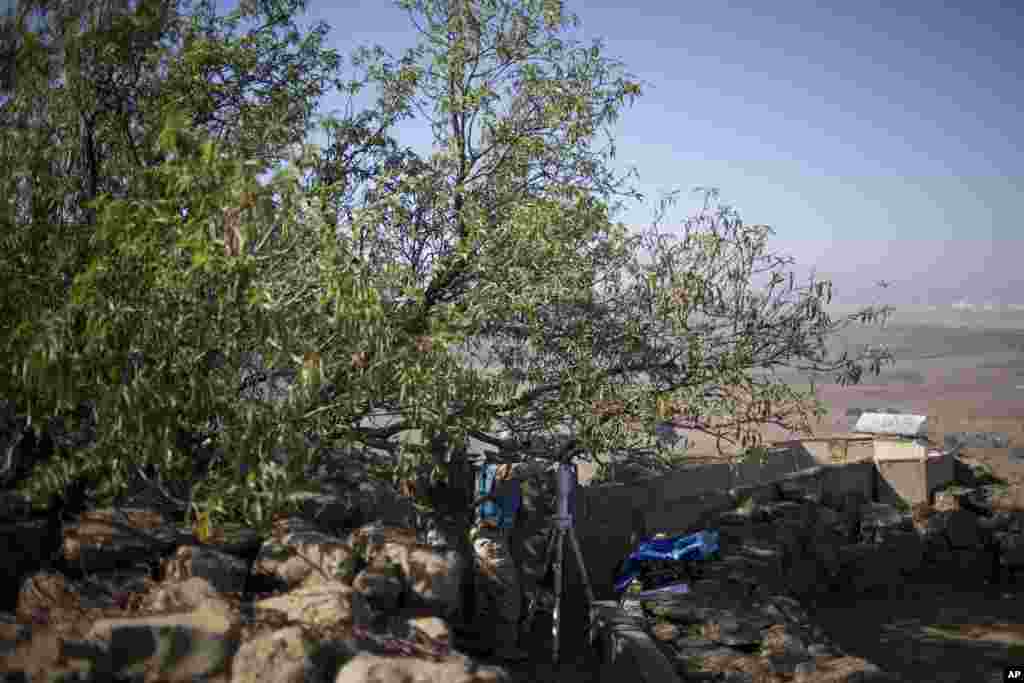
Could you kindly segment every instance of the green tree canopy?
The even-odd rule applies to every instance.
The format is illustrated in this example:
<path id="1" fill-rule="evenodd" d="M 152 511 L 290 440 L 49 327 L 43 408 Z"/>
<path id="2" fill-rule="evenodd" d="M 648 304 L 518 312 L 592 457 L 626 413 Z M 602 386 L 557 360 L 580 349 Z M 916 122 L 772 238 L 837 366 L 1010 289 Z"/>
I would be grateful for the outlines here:
<path id="1" fill-rule="evenodd" d="M 612 453 L 659 457 L 652 429 L 667 420 L 752 447 L 761 423 L 806 427 L 815 402 L 770 374 L 778 366 L 830 372 L 852 381 L 882 356 L 829 359 L 822 340 L 855 318 L 833 321 L 823 310 L 831 295 L 828 282 L 796 287 L 784 269 L 791 263 L 767 250 L 768 228 L 747 225 L 713 193 L 679 238 L 659 234 L 660 210 L 650 231 L 635 236 L 614 219 L 622 199 L 639 196 L 613 169 L 612 123 L 642 88 L 598 43 L 583 45 L 571 33 L 579 21 L 554 0 L 401 1 L 421 39 L 401 57 L 368 47 L 354 54 L 352 79 L 341 81 L 335 54 L 323 48 L 324 27 L 302 37 L 291 22 L 299 3 L 257 2 L 219 19 L 208 4 L 185 16 L 178 5 L 117 6 L 109 19 L 51 41 L 44 32 L 21 29 L 16 86 L 0 115 L 16 124 L 0 143 L 4 171 L 3 337 L 2 391 L 39 418 L 65 414 L 81 399 L 96 400 L 100 434 L 94 447 L 41 469 L 26 488 L 39 496 L 85 471 L 104 481 L 110 496 L 149 465 L 168 479 L 186 479 L 199 467 L 175 441 L 176 430 L 221 418 L 220 457 L 203 465 L 202 486 L 178 493 L 217 515 L 262 525 L 283 508 L 324 452 L 304 439 L 331 447 L 369 447 L 403 455 L 401 474 L 414 471 L 431 453 L 396 439 L 410 429 L 457 446 L 473 436 L 498 448 L 504 457 L 557 457 L 542 437 L 571 433 L 580 452 L 603 461 Z M 246 400 L 237 373 L 253 351 L 302 377 L 283 407 Z M 321 122 L 329 139 L 323 149 L 304 144 L 317 99 L 330 84 L 354 96 L 369 87 L 378 98 L 371 108 Z M 399 146 L 394 128 L 411 116 L 430 122 L 436 144 L 427 158 Z M 139 73 L 113 105 L 92 85 L 101 63 L 113 78 Z M 45 70 L 56 53 L 64 62 L 62 79 Z M 125 362 L 140 357 L 145 362 L 125 381 Z M 26 155 L 27 141 L 50 144 Z M 243 18 L 257 24 L 236 38 Z"/>

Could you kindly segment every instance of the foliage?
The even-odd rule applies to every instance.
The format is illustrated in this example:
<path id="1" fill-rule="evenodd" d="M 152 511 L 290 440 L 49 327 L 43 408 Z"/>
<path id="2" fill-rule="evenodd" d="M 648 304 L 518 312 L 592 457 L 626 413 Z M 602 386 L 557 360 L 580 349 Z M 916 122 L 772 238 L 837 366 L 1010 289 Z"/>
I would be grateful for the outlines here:
<path id="1" fill-rule="evenodd" d="M 767 423 L 806 428 L 817 407 L 812 397 L 771 376 L 777 367 L 830 371 L 857 382 L 865 360 L 877 372 L 884 355 L 829 360 L 822 340 L 855 319 L 872 320 L 876 309 L 836 322 L 823 311 L 831 295 L 829 283 L 785 284 L 788 261 L 767 251 L 768 227 L 747 225 L 711 191 L 677 239 L 659 232 L 667 200 L 649 231 L 635 236 L 613 218 L 622 198 L 638 196 L 611 169 L 615 146 L 599 144 L 624 106 L 640 95 L 640 84 L 594 45 L 584 46 L 569 35 L 577 21 L 552 0 L 402 0 L 423 40 L 398 59 L 377 48 L 360 50 L 352 62 L 359 75 L 344 84 L 333 76 L 337 58 L 322 46 L 322 27 L 304 38 L 289 26 L 300 3 L 259 1 L 221 20 L 207 3 L 186 19 L 175 5 L 150 2 L 57 40 L 25 30 L 19 60 L 18 92 L 0 108 L 3 119 L 20 123 L 1 139 L 4 231 L 12 256 L 0 260 L 1 391 L 35 418 L 66 415 L 82 400 L 95 401 L 99 431 L 95 445 L 39 468 L 25 488 L 38 499 L 84 475 L 100 483 L 107 499 L 150 471 L 162 485 L 198 479 L 193 490 L 179 492 L 204 526 L 235 519 L 265 530 L 308 482 L 327 448 L 378 449 L 398 456 L 383 475 L 395 483 L 441 477 L 472 436 L 499 448 L 499 458 L 557 458 L 576 451 L 606 464 L 614 453 L 661 467 L 674 467 L 679 455 L 657 444 L 654 427 L 667 421 L 759 454 L 756 426 Z M 301 144 L 317 97 L 331 83 L 351 94 L 375 86 L 378 101 L 370 110 L 323 121 L 329 142 L 323 149 Z M 255 354 L 300 378 L 283 405 L 249 400 L 239 386 L 239 371 Z M 390 132 L 401 120 L 419 116 L 434 130 L 435 150 L 427 159 L 399 146 Z M 214 418 L 222 424 L 205 462 L 180 446 L 179 431 L 199 430 Z M 139 77 L 111 101 L 93 84 L 100 72 Z M 59 52 L 70 75 L 61 83 L 43 68 Z M 236 38 L 243 19 L 264 23 Z M 423 444 L 398 439 L 412 429 L 421 432 Z"/>

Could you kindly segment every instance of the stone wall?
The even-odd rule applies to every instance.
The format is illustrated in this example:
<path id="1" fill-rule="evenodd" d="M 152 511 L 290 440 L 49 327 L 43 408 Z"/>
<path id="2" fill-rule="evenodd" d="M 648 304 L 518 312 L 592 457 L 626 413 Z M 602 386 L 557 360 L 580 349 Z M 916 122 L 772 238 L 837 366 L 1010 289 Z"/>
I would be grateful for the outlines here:
<path id="1" fill-rule="evenodd" d="M 633 485 L 607 484 L 582 488 L 576 520 L 577 531 L 596 595 L 605 599 L 612 598 L 611 587 L 617 565 L 629 551 L 637 537 L 657 533 L 677 534 L 698 528 L 712 515 L 734 507 L 745 498 L 774 498 L 779 487 L 815 490 L 820 495 L 840 498 L 848 492 L 857 491 L 867 499 L 874 499 L 875 476 L 873 463 L 863 461 L 841 465 L 819 465 L 821 455 L 793 445 L 772 450 L 767 464 L 748 463 L 732 467 L 726 464 L 685 467 L 666 476 L 651 478 Z"/>
<path id="2" fill-rule="evenodd" d="M 670 474 L 627 485 L 612 483 L 580 488 L 576 526 L 595 592 L 601 599 L 611 599 L 613 577 L 618 564 L 633 546 L 636 538 L 656 533 L 679 534 L 704 528 L 714 515 L 733 508 L 749 499 L 756 503 L 764 503 L 781 498 L 793 500 L 807 496 L 838 509 L 851 495 L 863 501 L 905 506 L 926 502 L 933 492 L 953 481 L 955 457 L 949 454 L 916 462 L 885 462 L 887 469 L 881 472 L 875 460 L 864 456 L 870 443 L 855 442 L 849 449 L 836 449 L 834 443 L 820 441 L 806 443 L 794 442 L 772 449 L 766 463 L 696 465 L 684 467 Z M 920 494 L 906 499 L 907 482 L 919 479 Z M 845 462 L 835 455 L 843 452 Z"/>

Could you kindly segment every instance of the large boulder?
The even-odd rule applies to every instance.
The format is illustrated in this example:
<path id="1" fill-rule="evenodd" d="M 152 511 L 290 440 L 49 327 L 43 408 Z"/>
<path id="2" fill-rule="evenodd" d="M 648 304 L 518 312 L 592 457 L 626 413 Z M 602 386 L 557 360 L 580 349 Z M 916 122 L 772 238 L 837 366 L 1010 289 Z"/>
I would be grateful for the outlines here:
<path id="1" fill-rule="evenodd" d="M 353 550 L 347 542 L 335 536 L 318 531 L 298 520 L 288 520 L 281 527 L 282 534 L 265 542 L 259 550 L 252 569 L 257 574 L 271 576 L 287 588 L 294 588 L 304 583 L 347 579 L 351 581 L 355 574 L 355 562 Z"/>
<path id="2" fill-rule="evenodd" d="M 441 550 L 426 544 L 419 543 L 416 532 L 412 530 L 381 525 L 369 525 L 351 532 L 350 545 L 354 548 L 363 548 L 367 564 L 384 567 L 395 566 L 404 580 L 407 588 L 406 599 L 409 604 L 437 610 L 442 616 L 451 617 L 459 612 L 461 605 L 461 591 L 463 575 L 469 565 L 467 557 L 458 549 Z"/>
<path id="3" fill-rule="evenodd" d="M 507 674 L 498 668 L 479 667 L 467 658 L 458 656 L 446 658 L 440 661 L 427 661 L 416 659 L 396 657 L 384 657 L 364 654 L 352 659 L 338 674 L 333 683 L 383 683 L 387 682 L 446 683 L 498 683 L 509 680 Z"/>

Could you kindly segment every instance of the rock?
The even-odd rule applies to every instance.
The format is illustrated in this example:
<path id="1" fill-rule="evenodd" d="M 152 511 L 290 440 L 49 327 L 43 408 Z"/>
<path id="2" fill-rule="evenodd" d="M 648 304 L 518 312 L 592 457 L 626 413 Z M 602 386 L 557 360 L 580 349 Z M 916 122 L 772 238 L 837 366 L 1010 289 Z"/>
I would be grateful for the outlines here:
<path id="1" fill-rule="evenodd" d="M 0 491 L 0 521 L 5 522 L 21 522 L 26 520 L 30 517 L 31 511 L 31 507 L 28 500 L 25 496 L 14 491 Z"/>
<path id="2" fill-rule="evenodd" d="M 974 513 L 980 517 L 984 518 L 991 517 L 996 512 L 995 507 L 1000 492 L 998 488 L 991 485 L 968 489 L 962 492 L 959 498 L 960 507 Z"/>
<path id="3" fill-rule="evenodd" d="M 320 528 L 339 531 L 356 525 L 364 519 L 360 510 L 352 495 L 347 496 L 313 491 L 303 491 L 292 494 L 291 500 L 298 505 L 297 516 Z"/>
<path id="4" fill-rule="evenodd" d="M 385 611 L 393 609 L 399 605 L 402 596 L 405 591 L 405 585 L 401 577 L 401 570 L 379 564 L 375 564 L 359 573 L 353 582 L 353 588 L 363 594 L 373 608 L 380 611 Z"/>
<path id="5" fill-rule="evenodd" d="M 662 641 L 674 641 L 679 638 L 684 632 L 679 626 L 667 621 L 658 621 L 652 628 L 652 633 L 657 640 Z"/>
<path id="6" fill-rule="evenodd" d="M 812 657 L 817 657 L 834 656 L 834 651 L 827 644 L 819 643 L 813 643 L 807 647 L 808 654 Z"/>
<path id="7" fill-rule="evenodd" d="M 325 664 L 316 657 L 319 642 L 300 626 L 291 626 L 281 630 L 274 630 L 264 633 L 241 645 L 234 657 L 231 675 L 231 683 L 262 683 L 266 681 L 281 681 L 285 683 L 302 683 L 313 680 L 327 680 L 330 674 Z"/>
<path id="8" fill-rule="evenodd" d="M 1006 511 L 999 511 L 988 517 L 978 517 L 977 524 L 979 531 L 990 535 L 997 532 L 1009 532 L 1014 523 L 1014 518 L 1013 513 Z"/>
<path id="9" fill-rule="evenodd" d="M 1009 568 L 1017 568 L 1024 567 L 1024 536 L 1005 532 L 996 532 L 993 536 L 998 545 L 999 559 L 1000 564 Z"/>
<path id="10" fill-rule="evenodd" d="M 955 492 L 948 490 L 934 492 L 933 501 L 933 509 L 937 512 L 948 512 L 960 509 L 960 498 Z"/>
<path id="11" fill-rule="evenodd" d="M 214 675 L 226 669 L 237 647 L 237 643 L 230 631 L 238 619 L 228 610 L 215 603 L 205 603 L 191 612 L 147 617 L 97 620 L 88 634 L 86 640 L 102 644 L 96 649 L 100 654 L 94 662 L 98 670 L 110 675 L 122 676 L 131 671 L 144 668 L 157 674 L 162 681 L 189 681 L 198 677 Z"/>
<path id="12" fill-rule="evenodd" d="M 18 644 L 31 638 L 31 628 L 28 624 L 19 623 L 15 616 L 4 613 L 0 613 L 0 656 L 4 656 L 14 651 Z"/>
<path id="13" fill-rule="evenodd" d="M 719 523 L 728 526 L 740 526 L 748 524 L 754 521 L 760 521 L 762 514 L 761 510 L 755 505 L 750 506 L 723 513 L 719 516 Z"/>
<path id="14" fill-rule="evenodd" d="M 0 607 L 12 610 L 17 601 L 17 591 L 25 578 L 40 568 L 50 563 L 50 554 L 56 550 L 55 543 L 59 543 L 59 536 L 51 537 L 51 531 L 46 520 L 26 520 L 0 524 Z"/>
<path id="15" fill-rule="evenodd" d="M 974 448 L 1007 448 L 1009 445 L 1009 438 L 1005 433 L 993 432 L 956 432 L 944 435 L 944 443 L 947 449 Z"/>
<path id="16" fill-rule="evenodd" d="M 346 541 L 321 531 L 301 516 L 280 521 L 273 537 L 256 545 L 244 534 L 216 546 L 196 545 L 194 537 L 175 530 L 160 514 L 144 509 L 87 511 L 54 542 L 64 556 L 108 568 L 93 569 L 78 580 L 28 564 L 14 607 L 17 615 L 0 621 L 0 652 L 5 666 L 40 681 L 53 674 L 73 681 L 78 669 L 91 667 L 104 681 L 145 671 L 138 681 L 188 681 L 228 675 L 231 682 L 262 680 L 332 680 L 343 665 L 363 650 L 400 646 L 427 658 L 448 657 L 436 672 L 444 676 L 469 675 L 465 680 L 495 680 L 460 659 L 451 657 L 451 634 L 443 617 L 459 602 L 456 577 L 464 562 L 456 551 L 439 552 L 417 543 L 410 530 L 381 531 L 381 524 L 355 535 L 363 544 L 360 551 L 374 560 L 351 586 L 355 550 Z M 260 575 L 273 579 L 258 592 L 246 598 L 249 579 Z M 396 611 L 409 591 L 420 611 L 402 616 Z M 169 554 L 158 574 L 138 560 L 145 550 L 149 562 Z M 225 549 L 249 552 L 259 560 L 250 563 Z M 420 659 L 402 665 L 419 672 Z M 296 558 L 307 568 L 297 570 Z M 274 553 L 286 549 L 286 558 Z"/>
<path id="17" fill-rule="evenodd" d="M 909 530 L 913 528 L 910 516 L 903 513 L 893 506 L 879 503 L 868 503 L 862 506 L 860 513 L 860 538 L 862 543 L 882 543 L 890 531 Z"/>
<path id="18" fill-rule="evenodd" d="M 842 580 L 852 587 L 856 592 L 862 592 L 885 586 L 900 580 L 898 569 L 884 554 L 878 552 L 878 547 L 872 543 L 863 543 L 842 546 L 839 550 Z"/>
<path id="19" fill-rule="evenodd" d="M 184 581 L 164 583 L 157 586 L 150 592 L 144 595 L 141 604 L 144 609 L 155 612 L 165 612 L 197 609 L 204 604 L 217 603 L 223 608 L 227 609 L 227 604 L 223 597 L 211 583 L 202 577 L 193 577 Z"/>
<path id="20" fill-rule="evenodd" d="M 753 485 L 733 488 L 729 493 L 737 503 L 748 501 L 756 505 L 762 505 L 772 503 L 777 501 L 779 496 L 778 487 L 773 485 Z"/>
<path id="21" fill-rule="evenodd" d="M 347 585 L 326 583 L 322 585 L 300 587 L 285 594 L 258 601 L 254 604 L 257 608 L 282 612 L 291 620 L 301 622 L 312 626 L 335 625 L 343 622 L 359 626 L 369 625 L 373 615 L 366 598 Z"/>
<path id="22" fill-rule="evenodd" d="M 774 522 L 779 521 L 792 521 L 799 522 L 804 509 L 801 503 L 802 499 L 798 500 L 782 500 L 772 503 L 763 504 L 761 508 L 763 515 L 766 520 Z"/>
<path id="23" fill-rule="evenodd" d="M 975 579 L 979 582 L 990 575 L 991 567 L 991 556 L 979 548 L 961 548 L 951 550 L 950 565 L 952 570 L 957 573 L 957 579 L 971 581 Z"/>
<path id="24" fill-rule="evenodd" d="M 951 547 L 955 549 L 960 548 L 972 548 L 978 546 L 980 542 L 978 531 L 977 517 L 974 513 L 963 510 L 957 510 L 952 512 L 941 513 L 941 518 L 944 523 L 944 533 Z"/>
<path id="25" fill-rule="evenodd" d="M 443 646 L 448 646 L 451 642 L 451 634 L 448 625 L 444 620 L 437 617 L 415 617 L 405 621 L 408 631 L 408 635 L 414 639 L 423 640 Z"/>
<path id="26" fill-rule="evenodd" d="M 801 638 L 784 625 L 776 624 L 766 629 L 761 646 L 764 652 L 771 655 L 806 658 L 808 654 L 806 645 Z"/>
<path id="27" fill-rule="evenodd" d="M 839 549 L 843 544 L 843 540 L 837 537 L 827 537 L 821 539 L 813 545 L 812 551 L 824 576 L 829 577 L 836 577 L 841 568 Z"/>
<path id="28" fill-rule="evenodd" d="M 64 562 L 93 571 L 111 569 L 124 564 L 150 560 L 166 553 L 184 539 L 183 535 L 160 513 L 153 509 L 137 508 L 101 509 L 84 512 L 75 522 L 65 526 L 61 551 Z"/>
<path id="29" fill-rule="evenodd" d="M 380 562 L 397 565 L 405 579 L 410 605 L 435 609 L 443 616 L 451 616 L 458 612 L 461 601 L 461 586 L 463 573 L 469 564 L 466 559 L 457 549 L 440 552 L 430 546 L 418 543 L 415 532 L 405 529 L 377 525 L 360 528 L 352 533 L 350 543 L 355 548 L 364 547 L 367 563 L 374 564 Z"/>
<path id="30" fill-rule="evenodd" d="M 498 683 L 509 680 L 507 675 L 501 669 L 474 666 L 467 658 L 455 656 L 436 662 L 407 658 L 384 657 L 362 654 L 349 661 L 339 672 L 333 683 L 383 683 L 387 682 L 446 683 Z"/>
<path id="31" fill-rule="evenodd" d="M 82 609 L 80 596 L 73 583 L 57 572 L 40 572 L 26 579 L 22 585 L 19 592 L 16 615 L 21 623 L 44 623 L 76 616 Z"/>
<path id="32" fill-rule="evenodd" d="M 168 581 L 184 581 L 193 577 L 199 577 L 205 579 L 220 593 L 241 593 L 244 589 L 249 568 L 244 561 L 232 555 L 212 548 L 188 545 L 179 548 L 172 557 L 168 558 L 162 565 L 162 576 Z"/>
<path id="33" fill-rule="evenodd" d="M 807 596 L 817 591 L 822 582 L 817 561 L 812 556 L 795 562 L 790 568 L 786 575 L 787 584 L 793 593 L 799 596 Z"/>
<path id="34" fill-rule="evenodd" d="M 715 642 L 733 647 L 740 647 L 755 644 L 761 641 L 760 629 L 756 625 L 749 622 L 745 619 L 741 619 L 732 614 L 723 613 L 716 618 L 716 620 L 705 626 L 705 637 Z"/>
<path id="35" fill-rule="evenodd" d="M 826 530 L 833 530 L 843 525 L 847 518 L 843 513 L 826 506 L 818 506 L 817 513 L 817 518 L 819 526 Z"/>
<path id="36" fill-rule="evenodd" d="M 798 662 L 794 668 L 794 680 L 798 683 L 808 683 L 814 680 L 814 676 L 817 671 L 817 666 L 814 660 Z"/>
<path id="37" fill-rule="evenodd" d="M 771 673 L 791 676 L 795 674 L 796 668 L 801 664 L 807 662 L 806 658 L 784 654 L 782 655 L 768 655 L 768 668 Z"/>
<path id="38" fill-rule="evenodd" d="M 255 573 L 274 577 L 290 589 L 304 583 L 351 579 L 355 574 L 356 563 L 354 551 L 348 543 L 339 538 L 305 526 L 301 520 L 291 519 L 280 527 L 282 534 L 279 538 L 270 539 L 262 544 L 254 562 L 253 569 Z"/>

